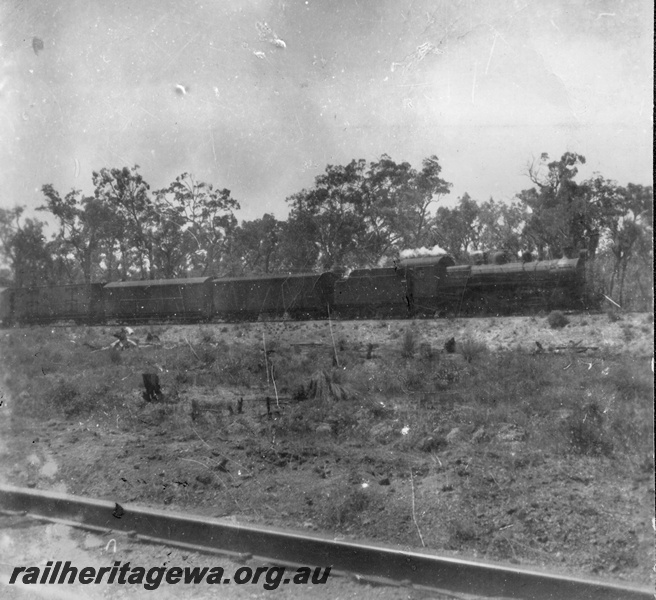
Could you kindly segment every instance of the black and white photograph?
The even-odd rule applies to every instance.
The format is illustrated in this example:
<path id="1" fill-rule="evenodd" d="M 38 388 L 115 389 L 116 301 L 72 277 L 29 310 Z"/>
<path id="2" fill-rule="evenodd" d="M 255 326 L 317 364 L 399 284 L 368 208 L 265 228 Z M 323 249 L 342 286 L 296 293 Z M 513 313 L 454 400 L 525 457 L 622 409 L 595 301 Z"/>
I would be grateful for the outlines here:
<path id="1" fill-rule="evenodd" d="M 653 599 L 655 589 L 653 175 L 654 2 L 646 0 L 1 0 L 0 5 L 0 596 L 11 600 L 38 599 L 459 599 Z"/>

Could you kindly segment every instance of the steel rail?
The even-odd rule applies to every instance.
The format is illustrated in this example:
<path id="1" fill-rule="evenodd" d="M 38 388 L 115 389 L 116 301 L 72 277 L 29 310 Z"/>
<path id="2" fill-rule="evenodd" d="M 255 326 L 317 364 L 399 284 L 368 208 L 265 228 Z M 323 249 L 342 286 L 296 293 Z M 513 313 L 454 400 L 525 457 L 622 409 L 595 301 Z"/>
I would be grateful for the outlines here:
<path id="1" fill-rule="evenodd" d="M 477 595 L 483 597 L 535 599 L 579 599 L 609 600 L 653 598 L 654 589 L 628 586 L 624 583 L 588 580 L 526 569 L 407 551 L 388 546 L 331 539 L 326 536 L 222 522 L 216 519 L 198 517 L 124 504 L 119 510 L 116 503 L 58 493 L 0 485 L 0 512 L 25 515 L 42 520 L 63 521 L 73 526 L 114 533 L 122 531 L 135 540 L 228 555 L 243 561 L 251 557 L 281 564 L 332 567 L 333 571 L 351 574 L 361 579 L 409 584 L 434 591 Z"/>

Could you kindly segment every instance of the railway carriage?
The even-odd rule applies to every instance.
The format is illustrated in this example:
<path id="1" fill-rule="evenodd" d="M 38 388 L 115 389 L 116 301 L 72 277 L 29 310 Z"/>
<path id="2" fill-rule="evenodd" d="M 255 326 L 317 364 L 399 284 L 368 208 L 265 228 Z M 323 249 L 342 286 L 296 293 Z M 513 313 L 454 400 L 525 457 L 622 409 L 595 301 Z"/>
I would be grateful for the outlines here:
<path id="1" fill-rule="evenodd" d="M 198 277 L 182 279 L 131 281 L 110 283 L 104 286 L 103 293 L 104 312 L 107 318 L 122 321 L 134 321 L 154 319 L 163 319 L 179 321 L 196 321 L 209 320 L 212 315 L 212 277 Z"/>

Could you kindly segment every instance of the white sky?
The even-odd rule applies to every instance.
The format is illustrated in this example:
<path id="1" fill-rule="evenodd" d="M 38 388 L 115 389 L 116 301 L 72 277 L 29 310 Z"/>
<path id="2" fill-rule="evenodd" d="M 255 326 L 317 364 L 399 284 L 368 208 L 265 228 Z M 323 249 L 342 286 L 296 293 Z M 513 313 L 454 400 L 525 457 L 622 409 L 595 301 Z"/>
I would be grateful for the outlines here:
<path id="1" fill-rule="evenodd" d="M 153 189 L 164 187 L 183 171 L 220 188 L 227 187 L 241 204 L 240 219 L 254 219 L 269 211 L 283 219 L 287 213 L 286 197 L 310 185 L 327 164 L 344 164 L 357 157 L 375 161 L 383 153 L 419 168 L 423 157 L 438 155 L 444 179 L 454 184 L 448 203 L 467 191 L 476 200 L 507 199 L 531 184 L 523 174 L 527 161 L 547 151 L 554 159 L 569 149 L 587 156 L 583 177 L 597 171 L 621 183 L 652 184 L 653 3 L 643 0 L 502 0 L 498 1 L 372 0 L 259 0 L 224 2 L 217 0 L 68 0 L 64 3 L 34 0 L 13 0 L 0 5 L 0 207 L 42 204 L 41 186 L 51 182 L 63 195 L 73 187 L 91 193 L 91 171 L 137 164 Z M 32 38 L 42 39 L 44 49 L 36 53 Z"/>

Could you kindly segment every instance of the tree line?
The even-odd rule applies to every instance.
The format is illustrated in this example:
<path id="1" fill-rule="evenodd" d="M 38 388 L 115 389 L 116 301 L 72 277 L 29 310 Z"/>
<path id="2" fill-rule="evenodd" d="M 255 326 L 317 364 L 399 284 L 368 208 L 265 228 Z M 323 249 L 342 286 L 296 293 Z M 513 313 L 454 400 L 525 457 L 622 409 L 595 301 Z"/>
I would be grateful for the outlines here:
<path id="1" fill-rule="evenodd" d="M 42 187 L 43 205 L 37 208 L 50 216 L 58 231 L 46 240 L 44 221 L 24 217 L 24 206 L 0 210 L 0 255 L 9 269 L 6 278 L 11 285 L 25 286 L 136 279 L 154 279 L 212 275 L 235 276 L 376 266 L 389 263 L 405 249 L 439 247 L 464 262 L 474 250 L 501 249 L 515 256 L 529 250 L 541 259 L 554 258 L 585 248 L 593 264 L 595 286 L 626 307 L 644 308 L 651 303 L 653 251 L 652 247 L 653 187 L 631 184 L 622 186 L 597 174 L 584 182 L 574 180 L 586 157 L 569 151 L 554 161 L 545 154 L 527 166 L 526 173 L 532 186 L 517 193 L 512 202 L 476 201 L 465 193 L 454 207 L 434 206 L 451 191 L 452 184 L 443 179 L 437 156 L 425 157 L 419 169 L 383 154 L 378 161 L 354 160 L 345 165 L 328 165 L 311 186 L 288 197 L 289 217 L 281 221 L 270 214 L 239 224 L 234 213 L 241 207 L 228 189 L 219 189 L 184 172 L 165 188 L 153 191 L 139 171 L 139 166 L 105 169 L 92 173 L 93 196 L 74 189 L 63 196 L 49 183 Z"/>

